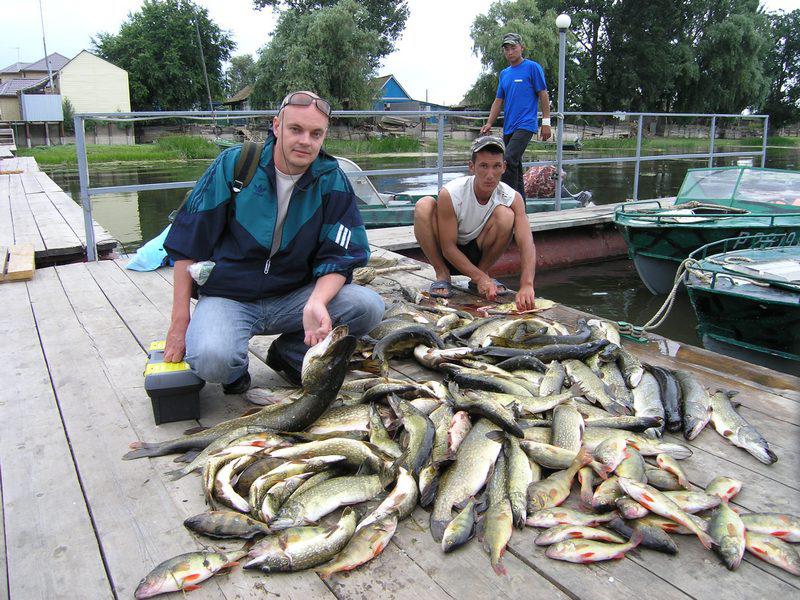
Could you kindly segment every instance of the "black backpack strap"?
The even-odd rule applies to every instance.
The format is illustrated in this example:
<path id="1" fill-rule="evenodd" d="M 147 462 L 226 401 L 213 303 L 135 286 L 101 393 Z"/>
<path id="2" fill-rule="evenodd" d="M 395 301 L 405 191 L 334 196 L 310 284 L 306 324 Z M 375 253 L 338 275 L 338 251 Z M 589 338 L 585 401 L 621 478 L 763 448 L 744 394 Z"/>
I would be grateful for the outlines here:
<path id="1" fill-rule="evenodd" d="M 238 194 L 241 190 L 249 184 L 255 174 L 259 164 L 260 157 L 264 147 L 264 143 L 258 143 L 246 140 L 243 145 L 235 166 L 234 177 L 232 187 L 233 192 Z"/>

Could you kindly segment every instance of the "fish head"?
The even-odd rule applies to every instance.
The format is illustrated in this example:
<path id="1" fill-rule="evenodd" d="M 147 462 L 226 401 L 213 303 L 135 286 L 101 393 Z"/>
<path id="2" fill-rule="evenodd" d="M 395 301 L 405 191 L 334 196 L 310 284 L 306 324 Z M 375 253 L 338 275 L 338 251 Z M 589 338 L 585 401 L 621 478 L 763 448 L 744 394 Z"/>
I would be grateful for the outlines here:
<path id="1" fill-rule="evenodd" d="M 152 572 L 140 581 L 133 596 L 137 599 L 146 599 L 164 593 L 172 591 L 177 591 L 174 581 L 169 582 L 166 573 L 160 573 Z M 168 585 L 172 582 L 172 586 Z"/>
<path id="2" fill-rule="evenodd" d="M 304 357 L 301 372 L 302 388 L 309 393 L 315 393 L 325 388 L 334 387 L 338 390 L 343 381 L 350 358 L 356 347 L 356 337 L 349 335 L 348 325 L 341 325 L 336 327 L 327 335 L 325 339 L 309 349 Z"/>

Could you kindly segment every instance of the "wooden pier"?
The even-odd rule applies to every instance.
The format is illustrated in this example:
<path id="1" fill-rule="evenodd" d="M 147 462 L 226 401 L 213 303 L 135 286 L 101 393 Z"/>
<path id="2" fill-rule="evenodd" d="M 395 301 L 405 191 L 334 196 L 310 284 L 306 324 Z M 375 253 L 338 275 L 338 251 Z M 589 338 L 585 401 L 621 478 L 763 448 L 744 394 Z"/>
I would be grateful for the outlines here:
<path id="1" fill-rule="evenodd" d="M 0 246 L 34 245 L 36 267 L 86 260 L 86 242 L 83 209 L 37 166 L 35 159 L 28 157 L 20 157 L 0 160 Z M 108 231 L 94 222 L 94 231 L 98 251 L 101 256 L 110 253 L 117 243 Z"/>
<path id="2" fill-rule="evenodd" d="M 169 323 L 172 293 L 170 268 L 146 273 L 124 270 L 124 260 L 63 265 L 37 270 L 34 280 L 0 285 L 0 304 L 6 308 L 0 327 L 3 360 L 0 364 L 0 455 L 2 506 L 0 529 L 0 598 L 130 598 L 139 580 L 162 560 L 209 545 L 231 549 L 240 544 L 213 544 L 192 534 L 181 525 L 184 519 L 205 509 L 200 481 L 194 474 L 172 483 L 163 473 L 175 467 L 171 457 L 121 461 L 130 441 L 171 439 L 198 422 L 181 422 L 155 426 L 142 375 L 148 344 L 165 336 Z M 505 559 L 508 576 L 496 576 L 477 540 L 446 556 L 428 533 L 427 513 L 420 509 L 402 523 L 382 556 L 355 571 L 322 581 L 313 571 L 278 576 L 240 570 L 208 580 L 190 598 L 383 599 L 558 598 L 612 600 L 729 598 L 740 599 L 797 597 L 800 579 L 747 555 L 738 570 L 729 572 L 691 536 L 674 536 L 680 553 L 673 557 L 638 548 L 621 560 L 587 566 L 551 561 L 533 542 L 536 530 L 515 531 Z M 667 434 L 667 439 L 689 445 L 694 455 L 681 463 L 693 484 L 703 487 L 716 475 L 727 475 L 745 482 L 732 504 L 746 511 L 776 511 L 800 514 L 800 447 L 800 380 L 653 336 L 651 344 L 625 344 L 642 360 L 694 372 L 706 386 L 739 390 L 740 412 L 765 435 L 781 460 L 767 467 L 708 429 L 691 443 Z M 201 391 L 202 426 L 237 416 L 251 407 L 238 396 L 224 396 L 216 384 Z M 427 265 L 419 271 L 375 279 L 372 285 L 388 299 L 398 297 L 397 282 L 426 289 L 434 275 Z M 263 363 L 270 338 L 258 337 L 251 342 L 250 370 L 254 386 L 273 387 L 281 381 Z M 440 376 L 408 361 L 393 362 L 394 376 L 425 380 Z M 563 306 L 543 313 L 572 326 L 580 314 Z M 398 256 L 375 247 L 377 255 Z"/>

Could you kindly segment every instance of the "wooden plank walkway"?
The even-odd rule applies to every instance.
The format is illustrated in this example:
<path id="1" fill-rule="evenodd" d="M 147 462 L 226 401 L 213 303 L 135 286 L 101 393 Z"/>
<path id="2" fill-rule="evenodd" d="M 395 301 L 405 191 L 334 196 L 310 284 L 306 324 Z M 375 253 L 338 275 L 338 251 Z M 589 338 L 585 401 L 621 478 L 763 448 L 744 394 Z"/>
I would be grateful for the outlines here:
<path id="1" fill-rule="evenodd" d="M 528 214 L 528 219 L 533 233 L 539 232 L 595 225 L 607 225 L 612 223 L 614 211 L 623 202 L 603 205 L 571 209 L 556 212 L 552 211 Z M 388 250 L 395 251 L 418 247 L 412 226 L 403 226 L 367 230 L 369 244 Z M 674 203 L 675 198 L 659 198 L 663 205 Z"/>
<path id="2" fill-rule="evenodd" d="M 0 323 L 2 349 L 0 407 L 0 516 L 0 598 L 129 598 L 141 578 L 158 563 L 174 555 L 202 548 L 209 541 L 192 536 L 182 525 L 183 519 L 204 509 L 201 486 L 193 474 L 173 483 L 163 474 L 174 467 L 170 457 L 122 462 L 129 441 L 170 439 L 197 421 L 155 426 L 142 378 L 146 347 L 167 331 L 171 305 L 171 269 L 145 273 L 124 270 L 125 260 L 64 265 L 40 270 L 33 281 L 0 285 L 0 301 L 8 313 Z M 586 599 L 717 598 L 722 590 L 730 598 L 789 597 L 800 593 L 800 579 L 748 556 L 737 571 L 729 572 L 691 537 L 675 536 L 680 553 L 674 558 L 645 550 L 632 551 L 624 560 L 587 566 L 552 561 L 533 543 L 536 530 L 515 531 L 506 559 L 507 577 L 495 576 L 478 542 L 446 556 L 428 534 L 427 513 L 420 509 L 402 523 L 385 554 L 365 567 L 323 582 L 312 572 L 269 576 L 240 570 L 208 581 L 191 598 L 263 598 L 266 594 L 290 598 L 518 598 L 529 597 Z M 720 473 L 746 482 L 734 505 L 749 511 L 778 511 L 800 514 L 800 483 L 798 479 L 800 419 L 800 380 L 658 338 L 648 345 L 628 344 L 630 351 L 652 362 L 693 371 L 705 385 L 738 389 L 743 414 L 766 435 L 781 461 L 767 467 L 707 429 L 689 445 L 695 454 L 682 463 L 693 483 L 702 487 Z M 209 385 L 201 392 L 203 426 L 241 414 L 249 405 L 238 397 L 225 397 L 217 385 Z M 432 281 L 433 271 L 426 265 L 419 271 L 375 279 L 374 286 L 388 298 L 397 296 L 397 282 L 424 288 Z M 273 387 L 281 382 L 262 362 L 271 338 L 253 339 L 250 371 L 256 386 Z M 410 361 L 393 362 L 395 376 L 426 380 L 436 376 Z M 558 306 L 547 313 L 571 326 L 581 313 Z M 375 254 L 398 257 L 387 251 L 375 249 Z"/>
<path id="3" fill-rule="evenodd" d="M 0 175 L 0 246 L 11 246 L 17 244 L 33 244 L 37 266 L 42 266 L 79 261 L 86 259 L 84 221 L 82 208 L 43 172 L 39 171 L 34 159 L 29 157 L 0 160 Z M 110 233 L 95 222 L 94 229 L 98 251 L 102 256 L 113 250 L 116 244 Z"/>

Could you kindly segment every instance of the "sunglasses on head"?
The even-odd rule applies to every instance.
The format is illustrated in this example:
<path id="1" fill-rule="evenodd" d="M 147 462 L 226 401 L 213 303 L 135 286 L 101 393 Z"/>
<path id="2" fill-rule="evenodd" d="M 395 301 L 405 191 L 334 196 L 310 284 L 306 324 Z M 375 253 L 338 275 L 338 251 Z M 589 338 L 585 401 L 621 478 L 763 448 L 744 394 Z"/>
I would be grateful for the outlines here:
<path id="1" fill-rule="evenodd" d="M 304 92 L 297 92 L 290 95 L 281 105 L 280 110 L 289 105 L 298 106 L 307 106 L 314 104 L 317 109 L 328 117 L 330 117 L 332 111 L 330 103 L 321 98 L 314 97 Z"/>

